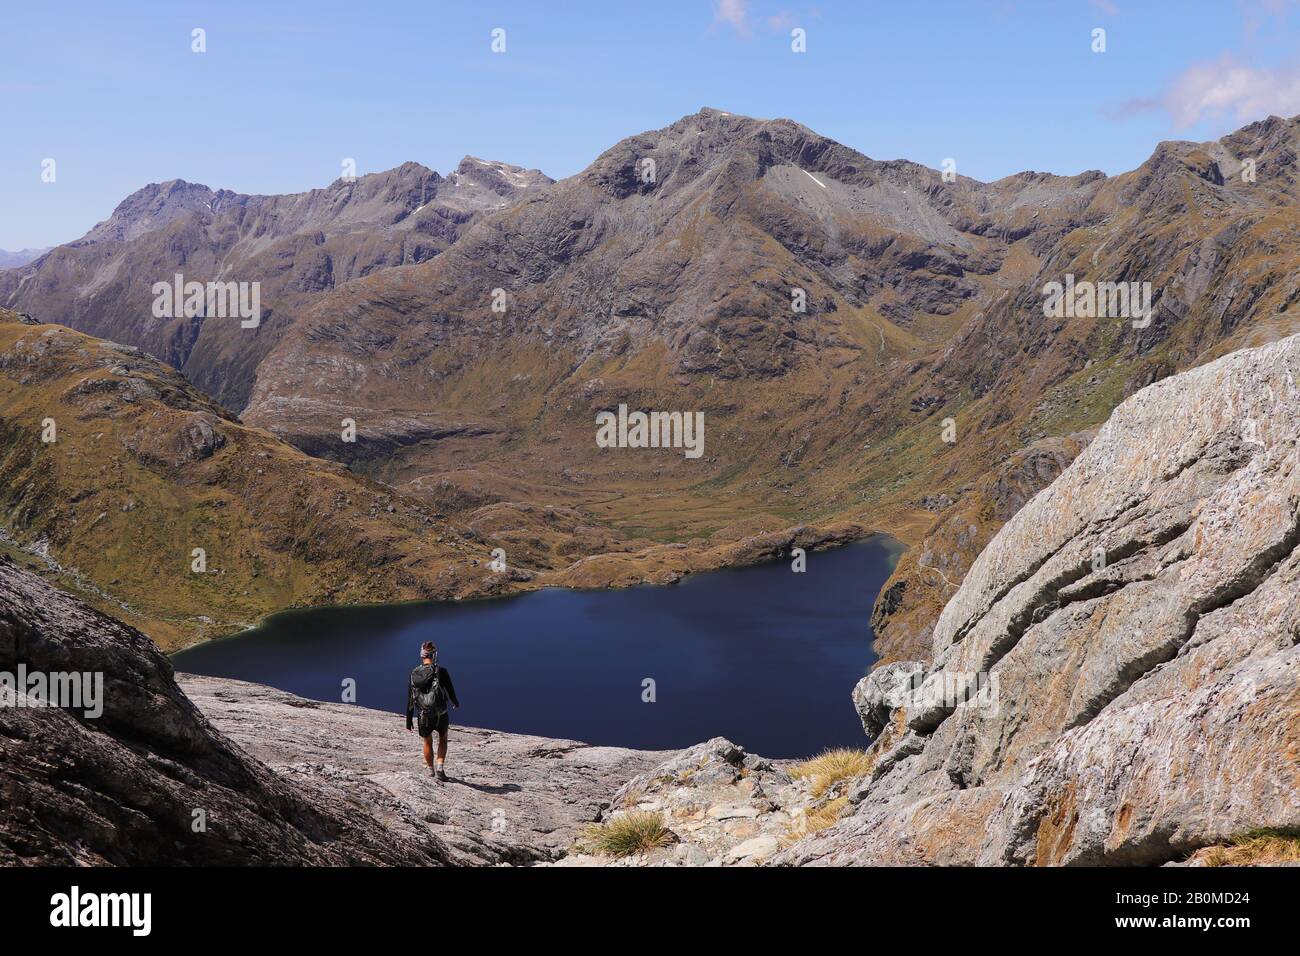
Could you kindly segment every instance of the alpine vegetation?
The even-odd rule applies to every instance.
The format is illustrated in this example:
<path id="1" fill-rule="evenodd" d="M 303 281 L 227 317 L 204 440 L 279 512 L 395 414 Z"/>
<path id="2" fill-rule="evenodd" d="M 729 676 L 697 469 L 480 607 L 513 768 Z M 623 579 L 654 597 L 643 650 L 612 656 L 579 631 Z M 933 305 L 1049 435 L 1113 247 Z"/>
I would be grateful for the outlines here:
<path id="1" fill-rule="evenodd" d="M 696 459 L 702 456 L 704 448 L 704 415 L 703 411 L 687 412 L 628 412 L 627 404 L 619 404 L 617 415 L 610 411 L 599 412 L 596 417 L 597 428 L 596 443 L 599 448 L 682 448 L 687 459 Z"/>

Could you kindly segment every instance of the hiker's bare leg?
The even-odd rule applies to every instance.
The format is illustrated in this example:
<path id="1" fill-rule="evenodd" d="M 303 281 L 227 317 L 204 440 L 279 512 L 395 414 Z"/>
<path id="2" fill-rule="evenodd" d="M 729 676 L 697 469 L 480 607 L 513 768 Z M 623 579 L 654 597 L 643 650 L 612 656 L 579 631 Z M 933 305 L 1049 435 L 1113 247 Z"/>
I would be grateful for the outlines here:
<path id="1" fill-rule="evenodd" d="M 441 767 L 445 762 L 448 746 L 448 733 L 445 731 L 439 733 L 437 753 L 437 764 Z"/>
<path id="2" fill-rule="evenodd" d="M 423 748 L 424 759 L 426 766 L 433 767 L 433 753 L 432 734 L 421 737 Z M 445 743 L 440 743 L 440 750 L 445 753 Z"/>

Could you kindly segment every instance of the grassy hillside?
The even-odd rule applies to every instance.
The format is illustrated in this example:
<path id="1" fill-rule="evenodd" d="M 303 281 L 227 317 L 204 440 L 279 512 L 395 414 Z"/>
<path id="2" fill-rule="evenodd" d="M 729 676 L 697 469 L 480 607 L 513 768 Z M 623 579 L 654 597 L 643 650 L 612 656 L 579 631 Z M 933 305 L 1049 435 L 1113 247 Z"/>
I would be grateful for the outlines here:
<path id="1" fill-rule="evenodd" d="M 274 610 L 298 604 L 475 596 L 516 585 L 486 568 L 490 548 L 428 507 L 332 464 L 314 459 L 261 431 L 243 426 L 191 387 L 176 372 L 136 352 L 56 326 L 22 324 L 15 313 L 0 312 L 0 524 L 8 539 L 4 546 L 30 567 L 42 567 L 63 583 L 172 648 L 257 621 Z M 195 571 L 195 548 L 205 552 L 205 568 Z"/>

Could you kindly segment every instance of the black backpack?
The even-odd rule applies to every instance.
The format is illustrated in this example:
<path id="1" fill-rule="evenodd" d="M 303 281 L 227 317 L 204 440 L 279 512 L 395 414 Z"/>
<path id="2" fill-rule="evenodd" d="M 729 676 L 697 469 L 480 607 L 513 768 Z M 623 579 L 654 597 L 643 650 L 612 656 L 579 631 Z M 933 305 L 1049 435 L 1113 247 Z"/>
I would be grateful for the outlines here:
<path id="1" fill-rule="evenodd" d="M 447 711 L 447 694 L 440 681 L 440 669 L 435 658 L 432 665 L 432 677 L 426 685 L 416 687 L 416 703 L 421 713 L 431 715 L 435 719 L 440 719 Z"/>

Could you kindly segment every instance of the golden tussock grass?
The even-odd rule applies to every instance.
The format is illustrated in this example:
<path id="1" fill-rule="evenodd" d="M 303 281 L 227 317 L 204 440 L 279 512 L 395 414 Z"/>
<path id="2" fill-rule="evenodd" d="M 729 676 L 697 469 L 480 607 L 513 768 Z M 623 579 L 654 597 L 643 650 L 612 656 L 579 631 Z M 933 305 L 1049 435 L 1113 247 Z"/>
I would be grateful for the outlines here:
<path id="1" fill-rule="evenodd" d="M 811 784 L 810 794 L 818 799 L 839 783 L 862 776 L 870 771 L 872 760 L 866 751 L 847 748 L 839 748 L 829 750 L 792 768 L 789 773 L 796 779 L 808 779 Z"/>
<path id="2" fill-rule="evenodd" d="M 580 840 L 581 848 L 598 855 L 621 857 L 670 845 L 675 839 L 674 834 L 665 826 L 660 813 L 649 811 L 637 811 L 618 815 L 603 823 L 590 825 L 584 832 Z"/>

